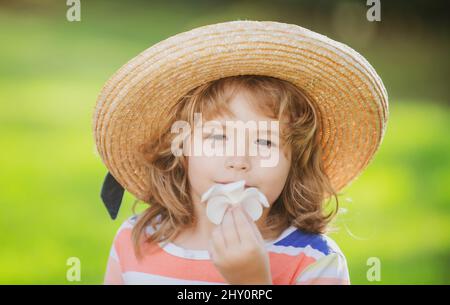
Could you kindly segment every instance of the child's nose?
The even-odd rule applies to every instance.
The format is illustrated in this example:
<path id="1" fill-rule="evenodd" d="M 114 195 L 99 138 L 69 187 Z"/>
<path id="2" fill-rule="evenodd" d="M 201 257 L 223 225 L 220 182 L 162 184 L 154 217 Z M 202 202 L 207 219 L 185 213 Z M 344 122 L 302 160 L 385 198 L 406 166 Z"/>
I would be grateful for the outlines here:
<path id="1" fill-rule="evenodd" d="M 247 157 L 245 156 L 238 156 L 236 157 L 229 157 L 226 161 L 226 169 L 228 169 L 240 171 L 248 171 L 250 168 L 250 164 Z"/>

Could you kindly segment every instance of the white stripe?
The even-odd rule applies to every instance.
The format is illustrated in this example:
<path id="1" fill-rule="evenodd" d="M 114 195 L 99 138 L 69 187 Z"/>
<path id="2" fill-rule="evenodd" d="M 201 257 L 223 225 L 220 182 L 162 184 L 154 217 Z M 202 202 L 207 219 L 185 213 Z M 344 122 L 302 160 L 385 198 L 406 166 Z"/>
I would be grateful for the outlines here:
<path id="1" fill-rule="evenodd" d="M 296 280 L 297 283 L 301 281 L 307 281 L 312 279 L 326 277 L 337 278 L 345 280 L 349 279 L 348 269 L 344 258 L 338 253 L 332 253 L 310 265 L 304 270 Z"/>
<path id="2" fill-rule="evenodd" d="M 110 251 L 110 256 L 116 260 L 118 263 L 119 259 L 115 248 L 115 245 L 113 244 Z"/>
<path id="3" fill-rule="evenodd" d="M 207 260 L 211 259 L 208 250 L 200 250 L 186 249 L 178 246 L 172 243 L 162 242 L 159 243 L 159 244 L 161 248 L 162 248 L 167 252 L 175 256 L 188 259 L 201 260 Z"/>
<path id="4" fill-rule="evenodd" d="M 123 279 L 125 284 L 130 285 L 225 285 L 226 283 L 211 282 L 191 280 L 186 280 L 150 274 L 139 272 L 133 272 L 129 271 L 131 272 L 126 272 L 122 274 Z"/>

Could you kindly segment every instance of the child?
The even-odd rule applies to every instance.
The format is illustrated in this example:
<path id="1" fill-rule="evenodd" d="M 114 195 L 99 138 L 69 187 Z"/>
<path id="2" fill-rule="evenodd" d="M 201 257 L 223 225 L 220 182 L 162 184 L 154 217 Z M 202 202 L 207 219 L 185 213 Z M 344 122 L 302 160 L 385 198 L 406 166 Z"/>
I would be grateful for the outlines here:
<path id="1" fill-rule="evenodd" d="M 357 176 L 371 159 L 383 136 L 387 118 L 387 96 L 381 81 L 367 62 L 352 49 L 300 27 L 273 22 L 236 21 L 197 28 L 170 38 L 148 49 L 119 70 L 107 84 L 100 95 L 94 119 L 94 129 L 98 150 L 109 170 L 102 189 L 102 197 L 112 218 L 116 217 L 124 188 L 149 205 L 145 211 L 126 220 L 119 229 L 113 241 L 104 280 L 105 284 L 350 284 L 345 256 L 331 238 L 325 235 L 338 206 L 337 192 Z M 219 225 L 210 222 L 206 214 L 207 203 L 201 201 L 201 197 L 212 185 L 229 183 L 245 179 L 247 187 L 255 187 L 264 194 L 270 204 L 255 223 L 241 206 L 230 206 Z M 201 141 L 216 148 L 233 147 L 233 153 L 221 155 L 192 154 L 196 145 L 194 132 L 204 123 L 214 121 L 224 125 L 228 122 L 255 122 L 245 139 L 248 144 L 277 157 L 273 166 L 263 167 L 261 155 L 249 155 L 247 144 L 244 155 L 235 154 L 230 129 L 213 128 L 201 130 Z M 187 122 L 191 129 L 183 134 L 182 143 L 176 133 L 176 122 Z M 336 199 L 336 207 L 327 213 L 324 201 L 332 196 Z M 174 154 L 174 144 L 181 145 L 183 154 Z M 269 122 L 269 133 L 259 128 Z M 201 121 L 195 121 L 195 114 L 201 114 Z"/>

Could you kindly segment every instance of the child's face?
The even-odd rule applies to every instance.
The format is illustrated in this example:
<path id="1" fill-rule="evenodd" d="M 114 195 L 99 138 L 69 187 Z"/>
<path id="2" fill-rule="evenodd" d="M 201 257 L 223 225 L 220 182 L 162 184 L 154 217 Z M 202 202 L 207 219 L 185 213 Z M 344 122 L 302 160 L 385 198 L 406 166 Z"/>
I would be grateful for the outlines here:
<path id="1" fill-rule="evenodd" d="M 213 119 L 224 124 L 227 121 L 241 121 L 244 123 L 251 121 L 255 122 L 257 129 L 247 129 L 250 131 L 245 133 L 245 144 L 249 142 L 249 138 L 257 142 L 257 146 L 262 150 L 277 150 L 278 159 L 276 163 L 268 167 L 261 166 L 261 159 L 267 159 L 267 155 L 263 156 L 250 154 L 247 144 L 244 154 L 238 155 L 236 149 L 234 154 L 226 154 L 223 156 L 207 156 L 203 154 L 199 156 L 195 155 L 188 156 L 188 177 L 191 188 L 191 193 L 194 203 L 200 202 L 201 195 L 205 192 L 215 183 L 226 183 L 244 180 L 249 187 L 255 187 L 264 193 L 271 205 L 281 193 L 286 181 L 290 167 L 290 149 L 286 151 L 287 157 L 283 152 L 279 137 L 275 138 L 275 145 L 269 148 L 266 141 L 274 139 L 268 134 L 262 134 L 258 133 L 258 122 L 267 122 L 267 127 L 272 127 L 270 122 L 275 120 L 266 116 L 255 110 L 244 94 L 238 94 L 229 102 L 230 110 L 236 115 L 233 117 L 226 116 Z M 203 141 L 213 141 L 214 145 L 225 146 L 228 138 L 226 129 L 220 130 L 213 131 L 209 137 L 203 135 Z M 252 131 L 256 138 L 248 136 Z"/>

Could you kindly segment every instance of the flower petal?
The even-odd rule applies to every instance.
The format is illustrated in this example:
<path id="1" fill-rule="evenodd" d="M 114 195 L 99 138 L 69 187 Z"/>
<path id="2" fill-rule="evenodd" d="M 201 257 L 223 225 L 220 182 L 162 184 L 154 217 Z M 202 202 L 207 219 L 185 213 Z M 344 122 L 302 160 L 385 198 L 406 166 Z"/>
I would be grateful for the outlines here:
<path id="1" fill-rule="evenodd" d="M 241 180 L 236 182 L 225 184 L 214 184 L 203 194 L 201 198 L 201 202 L 203 202 L 216 195 L 221 195 L 225 193 L 232 199 L 237 202 L 238 195 L 244 190 L 245 184 L 245 180 Z"/>
<path id="2" fill-rule="evenodd" d="M 257 197 L 248 197 L 244 200 L 241 203 L 242 208 L 248 213 L 251 218 L 255 221 L 261 217 L 262 213 L 262 207 Z"/>
<path id="3" fill-rule="evenodd" d="M 206 206 L 206 214 L 210 221 L 217 225 L 221 223 L 228 206 L 230 202 L 230 200 L 228 197 L 219 195 L 209 199 Z"/>
<path id="4" fill-rule="evenodd" d="M 257 188 L 253 187 L 249 187 L 251 188 L 246 189 L 243 195 L 242 194 L 242 198 L 246 198 L 248 196 L 256 196 L 260 202 L 264 207 L 268 207 L 270 206 L 267 199 L 263 193 Z"/>

